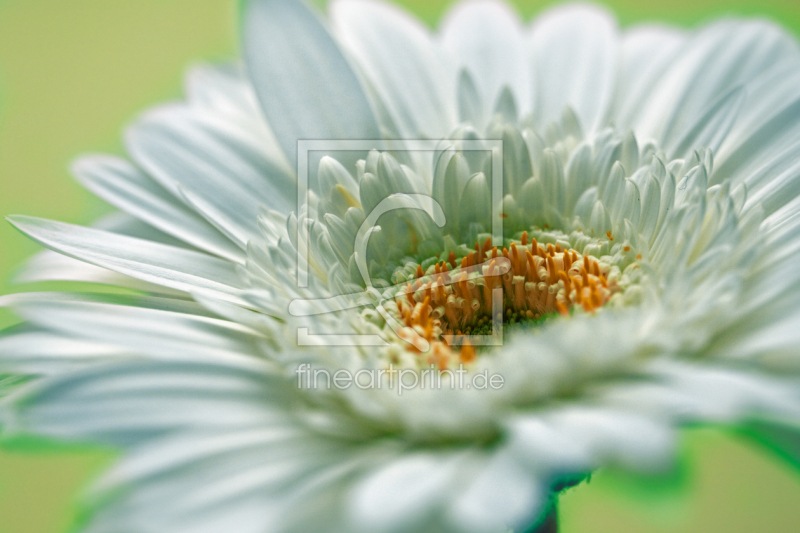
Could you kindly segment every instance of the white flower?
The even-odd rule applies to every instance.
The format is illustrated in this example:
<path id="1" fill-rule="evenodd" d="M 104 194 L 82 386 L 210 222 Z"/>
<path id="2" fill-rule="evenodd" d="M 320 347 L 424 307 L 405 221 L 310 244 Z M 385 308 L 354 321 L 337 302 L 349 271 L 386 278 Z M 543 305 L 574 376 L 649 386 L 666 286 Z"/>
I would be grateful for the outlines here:
<path id="1" fill-rule="evenodd" d="M 788 432 L 800 427 L 800 268 L 800 52 L 794 39 L 765 21 L 722 20 L 691 32 L 645 25 L 620 32 L 609 14 L 587 5 L 559 6 L 524 26 L 503 4 L 485 1 L 459 3 L 434 35 L 394 7 L 373 1 L 339 0 L 324 23 L 299 1 L 253 0 L 244 5 L 244 67 L 196 67 L 187 78 L 187 101 L 150 111 L 126 131 L 128 160 L 105 156 L 85 156 L 73 168 L 81 183 L 122 211 L 90 229 L 16 215 L 11 223 L 49 248 L 22 271 L 21 281 L 63 279 L 104 283 L 135 290 L 124 294 L 28 293 L 4 297 L 27 322 L 0 337 L 0 372 L 27 377 L 3 399 L 3 433 L 107 443 L 126 449 L 124 459 L 96 484 L 90 532 L 481 532 L 524 531 L 543 517 L 560 488 L 609 463 L 645 473 L 670 467 L 676 429 L 685 424 L 762 421 Z M 298 140 L 380 140 L 425 140 L 436 150 L 347 151 L 309 152 L 310 199 L 298 207 Z M 401 387 L 395 377 L 441 379 L 440 385 Z M 337 373 L 357 379 L 349 387 L 325 386 Z M 502 139 L 502 183 L 491 149 Z"/>

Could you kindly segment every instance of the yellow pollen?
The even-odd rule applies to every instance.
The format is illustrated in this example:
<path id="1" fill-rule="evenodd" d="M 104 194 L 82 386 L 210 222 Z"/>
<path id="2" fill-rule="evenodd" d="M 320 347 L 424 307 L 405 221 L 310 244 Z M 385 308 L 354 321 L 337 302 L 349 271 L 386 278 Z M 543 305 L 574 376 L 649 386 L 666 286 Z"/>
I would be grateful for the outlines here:
<path id="1" fill-rule="evenodd" d="M 424 354 L 424 362 L 443 370 L 458 364 L 468 364 L 476 360 L 476 348 L 469 342 L 468 335 L 491 335 L 494 294 L 497 288 L 502 292 L 502 312 L 494 319 L 511 321 L 534 320 L 555 313 L 567 316 L 575 306 L 590 314 L 604 305 L 619 288 L 607 279 L 607 267 L 602 267 L 596 258 L 556 245 L 548 244 L 545 249 L 525 232 L 519 242 L 513 242 L 500 255 L 489 239 L 482 243 L 475 243 L 475 251 L 469 253 L 458 261 L 451 250 L 447 261 L 436 262 L 425 271 L 420 264 L 415 270 L 415 278 L 402 286 L 395 298 L 400 321 L 405 328 L 403 338 L 418 334 L 430 343 L 431 349 Z M 412 343 L 407 350 L 419 353 Z"/>

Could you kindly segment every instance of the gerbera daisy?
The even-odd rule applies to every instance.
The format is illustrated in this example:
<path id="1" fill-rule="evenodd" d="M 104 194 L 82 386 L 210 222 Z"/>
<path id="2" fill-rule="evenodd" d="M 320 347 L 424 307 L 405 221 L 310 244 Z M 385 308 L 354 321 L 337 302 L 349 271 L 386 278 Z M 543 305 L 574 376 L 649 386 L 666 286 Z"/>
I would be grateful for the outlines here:
<path id="1" fill-rule="evenodd" d="M 0 337 L 0 372 L 19 376 L 1 404 L 4 435 L 31 434 L 70 441 L 107 443 L 124 449 L 123 459 L 94 485 L 89 532 L 459 532 L 552 531 L 557 493 L 605 464 L 648 473 L 671 467 L 677 429 L 686 424 L 760 422 L 790 433 L 799 427 L 800 303 L 800 51 L 793 37 L 764 21 L 722 20 L 690 32 L 650 25 L 619 31 L 611 15 L 590 5 L 566 5 L 544 13 L 526 28 L 504 4 L 486 0 L 458 3 L 434 35 L 395 6 L 364 0 L 334 1 L 325 20 L 297 0 L 251 0 L 243 3 L 243 64 L 196 68 L 188 75 L 186 100 L 144 114 L 125 132 L 128 159 L 97 155 L 80 158 L 72 169 L 82 184 L 121 211 L 89 228 L 21 216 L 9 217 L 13 225 L 48 248 L 21 273 L 21 281 L 64 279 L 110 284 L 130 290 L 121 294 L 27 293 L 4 297 L 26 321 Z"/>

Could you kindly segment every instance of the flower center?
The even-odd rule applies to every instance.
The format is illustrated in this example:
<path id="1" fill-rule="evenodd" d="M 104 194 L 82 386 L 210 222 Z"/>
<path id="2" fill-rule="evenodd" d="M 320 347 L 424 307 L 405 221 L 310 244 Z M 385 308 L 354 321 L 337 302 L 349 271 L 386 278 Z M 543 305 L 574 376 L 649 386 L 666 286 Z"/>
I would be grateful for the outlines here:
<path id="1" fill-rule="evenodd" d="M 504 326 L 531 326 L 553 315 L 568 315 L 573 312 L 594 313 L 620 291 L 618 266 L 570 247 L 568 241 L 543 244 L 525 231 L 515 239 L 506 240 L 504 248 L 493 246 L 491 237 L 475 243 L 474 250 L 467 251 L 465 245 L 449 252 L 446 259 L 407 265 L 395 273 L 396 291 L 393 312 L 400 325 L 397 335 L 408 344 L 406 349 L 417 355 L 419 366 L 434 365 L 442 370 L 473 362 L 477 355 L 476 346 L 493 343 L 483 342 Z M 627 255 L 631 248 L 626 246 L 619 251 Z"/>

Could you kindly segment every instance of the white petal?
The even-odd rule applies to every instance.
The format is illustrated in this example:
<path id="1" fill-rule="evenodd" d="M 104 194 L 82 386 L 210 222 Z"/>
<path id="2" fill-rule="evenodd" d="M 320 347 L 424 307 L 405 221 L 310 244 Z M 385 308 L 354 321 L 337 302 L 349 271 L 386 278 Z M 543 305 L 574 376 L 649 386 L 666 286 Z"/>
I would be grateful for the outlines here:
<path id="1" fill-rule="evenodd" d="M 81 340 L 27 326 L 22 330 L 11 330 L 0 336 L 0 351 L 3 355 L 0 365 L 0 374 L 10 372 L 31 375 L 57 374 L 72 370 L 84 365 L 93 364 L 115 357 L 127 355 L 123 349 L 110 345 L 104 345 L 97 342 Z"/>
<path id="2" fill-rule="evenodd" d="M 792 38 L 771 24 L 759 21 L 737 21 L 725 20 L 707 26 L 686 42 L 682 50 L 656 85 L 636 123 L 636 133 L 646 138 L 660 139 L 679 136 L 723 94 L 738 85 L 748 83 L 767 71 L 780 60 L 796 53 L 797 46 Z"/>
<path id="3" fill-rule="evenodd" d="M 546 505 L 547 493 L 541 486 L 541 482 L 512 459 L 511 454 L 500 452 L 491 457 L 473 479 L 469 481 L 463 493 L 454 500 L 449 510 L 449 519 L 462 531 L 481 533 L 513 531 L 522 530 L 533 522 Z"/>
<path id="4" fill-rule="evenodd" d="M 572 441 L 588 450 L 595 462 L 595 467 L 605 464 L 612 463 L 639 471 L 650 472 L 657 471 L 669 466 L 674 451 L 675 441 L 673 432 L 661 420 L 623 411 L 593 408 L 585 405 L 567 407 L 549 414 L 545 418 L 549 425 L 564 438 Z"/>
<path id="5" fill-rule="evenodd" d="M 576 473 L 590 471 L 593 465 L 593 460 L 589 443 L 569 438 L 553 428 L 543 420 L 541 416 L 521 416 L 509 421 L 508 447 L 522 462 L 545 475 Z"/>
<path id="6" fill-rule="evenodd" d="M 338 0 L 331 3 L 329 11 L 338 38 L 356 58 L 370 80 L 377 88 L 401 129 L 401 133 L 410 138 L 417 138 L 421 135 L 430 138 L 444 138 L 456 124 L 456 68 L 444 59 L 438 45 L 427 30 L 419 22 L 397 8 L 386 3 L 366 0 Z"/>
<path id="7" fill-rule="evenodd" d="M 290 176 L 293 172 L 293 168 L 266 122 L 253 87 L 242 65 L 202 65 L 191 68 L 187 74 L 185 81 L 185 92 L 190 106 L 199 113 L 222 116 L 230 129 L 241 129 L 243 135 L 258 140 L 258 145 L 265 151 L 265 156 L 277 166 L 282 166 Z"/>
<path id="8" fill-rule="evenodd" d="M 752 370 L 740 370 L 712 364 L 704 365 L 676 361 L 658 360 L 647 366 L 654 378 L 653 382 L 622 384 L 602 392 L 603 401 L 633 411 L 637 411 L 650 418 L 660 418 L 677 423 L 703 423 L 734 424 L 749 420 L 763 420 L 796 423 L 800 414 L 798 406 L 797 381 L 760 374 Z"/>
<path id="9" fill-rule="evenodd" d="M 203 462 L 224 459 L 235 461 L 246 453 L 251 453 L 256 448 L 261 454 L 270 446 L 291 444 L 295 449 L 303 444 L 303 440 L 310 441 L 308 432 L 291 423 L 291 418 L 287 416 L 283 419 L 276 419 L 270 426 L 261 428 L 247 428 L 222 434 L 213 434 L 179 435 L 164 439 L 157 440 L 136 450 L 121 463 L 109 471 L 92 488 L 92 492 L 100 492 L 148 482 L 168 472 L 177 473 L 188 468 L 200 468 Z M 276 457 L 265 454 L 261 463 L 276 462 Z"/>
<path id="10" fill-rule="evenodd" d="M 355 487 L 351 502 L 353 518 L 365 531 L 398 531 L 420 525 L 438 507 L 450 492 L 453 479 L 458 472 L 458 462 L 452 457 L 440 454 L 420 452 L 401 456 L 368 476 Z"/>
<path id="11" fill-rule="evenodd" d="M 185 533 L 216 533 L 222 531 L 235 531 L 239 533 L 304 532 L 325 530 L 346 531 L 339 523 L 343 479 L 362 461 L 353 454 L 345 455 L 349 448 L 334 440 L 321 438 L 299 425 L 291 417 L 275 418 L 262 427 L 232 428 L 222 432 L 197 431 L 174 434 L 139 447 L 96 486 L 92 498 L 101 504 L 111 495 L 118 496 L 93 517 L 90 532 L 117 531 L 119 524 L 129 525 L 139 531 L 165 531 Z"/>
<path id="12" fill-rule="evenodd" d="M 525 64 L 525 42 L 521 22 L 515 13 L 504 3 L 498 0 L 473 0 L 459 3 L 448 13 L 441 26 L 442 42 L 460 64 L 468 69 L 477 85 L 484 103 L 488 107 L 483 112 L 488 113 L 493 110 L 489 107 L 496 101 L 502 88 L 506 85 L 510 87 L 515 100 L 525 106 L 519 110 L 522 114 L 528 113 L 530 104 L 528 72 L 520 66 Z"/>
<path id="13" fill-rule="evenodd" d="M 50 250 L 44 250 L 34 256 L 23 265 L 13 279 L 13 283 L 34 283 L 42 281 L 69 281 L 102 284 L 139 291 L 181 297 L 185 297 L 186 293 L 155 284 L 147 282 L 75 259 Z"/>
<path id="14" fill-rule="evenodd" d="M 138 361 L 97 365 L 64 375 L 45 378 L 21 389 L 5 399 L 4 411 L 7 417 L 4 429 L 10 433 L 32 433 L 70 440 L 88 440 L 125 445 L 149 439 L 161 433 L 193 427 L 213 431 L 260 424 L 268 424 L 278 416 L 283 379 L 277 380 L 268 373 L 216 365 Z"/>
<path id="15" fill-rule="evenodd" d="M 602 9 L 590 5 L 571 4 L 552 9 L 536 19 L 531 30 L 532 34 L 531 50 L 533 65 L 533 113 L 539 127 L 544 127 L 550 122 L 558 119 L 566 106 L 570 106 L 576 111 L 585 131 L 593 131 L 604 124 L 613 97 L 618 71 L 618 40 L 616 23 L 612 16 Z"/>
<path id="16" fill-rule="evenodd" d="M 793 61 L 786 61 L 747 86 L 747 95 L 738 120 L 725 142 L 715 154 L 715 168 L 711 184 L 730 178 L 736 181 L 747 179 L 749 187 L 760 187 L 773 178 L 776 174 L 760 172 L 764 167 L 780 158 L 785 159 L 787 152 L 798 153 L 795 147 L 800 136 L 800 52 Z M 765 207 L 768 214 L 774 209 Z M 785 200 L 794 196 L 786 195 Z"/>
<path id="17" fill-rule="evenodd" d="M 676 137 L 665 137 L 662 145 L 669 157 L 675 158 L 688 157 L 693 150 L 707 148 L 716 151 L 724 140 L 736 121 L 745 98 L 745 91 L 741 86 L 733 88 L 722 96 L 708 108 L 707 112 L 693 121 L 687 121 L 686 126 Z"/>
<path id="18" fill-rule="evenodd" d="M 460 72 L 458 84 L 458 97 L 459 121 L 470 123 L 479 129 L 484 126 L 487 109 L 484 108 L 484 103 L 473 78 L 467 70 L 464 69 Z"/>
<path id="19" fill-rule="evenodd" d="M 31 217 L 16 216 L 8 218 L 12 224 L 38 242 L 65 255 L 145 281 L 184 291 L 194 291 L 239 303 L 238 294 L 242 286 L 232 263 L 200 253 L 93 229 Z"/>
<path id="20" fill-rule="evenodd" d="M 357 77 L 323 24 L 304 2 L 295 0 L 250 0 L 244 6 L 244 54 L 249 74 L 270 127 L 274 131 L 290 162 L 296 162 L 297 141 L 303 139 L 380 139 L 380 131 L 367 97 Z"/>
<path id="21" fill-rule="evenodd" d="M 75 259 L 50 250 L 45 250 L 35 255 L 21 266 L 12 279 L 14 283 L 33 283 L 41 281 L 70 281 L 94 283 L 114 286 L 152 293 L 184 298 L 189 297 L 185 292 L 150 283 Z M 135 237 L 180 248 L 189 248 L 186 243 L 161 232 L 149 225 L 125 213 L 115 212 L 101 218 L 92 226 L 118 234 Z"/>
<path id="22" fill-rule="evenodd" d="M 10 295 L 0 298 L 0 305 L 10 305 L 20 315 L 32 323 L 78 339 L 83 338 L 128 354 L 163 360 L 191 360 L 246 368 L 263 369 L 268 365 L 259 355 L 258 341 L 263 338 L 253 330 L 235 323 L 209 317 L 204 308 L 193 302 L 162 298 L 107 295 L 81 295 L 74 293 L 24 293 Z"/>
<path id="23" fill-rule="evenodd" d="M 85 187 L 110 203 L 164 232 L 203 250 L 236 262 L 243 262 L 244 253 L 205 221 L 179 202 L 165 190 L 125 160 L 109 156 L 93 156 L 81 158 L 73 164 L 73 172 Z"/>
<path id="24" fill-rule="evenodd" d="M 219 117 L 199 114 L 184 106 L 170 106 L 149 112 L 126 131 L 126 146 L 133 159 L 153 178 L 176 197 L 182 199 L 181 188 L 189 191 L 214 205 L 236 223 L 239 232 L 254 237 L 258 235 L 257 219 L 260 204 L 287 213 L 294 205 L 296 194 L 295 179 L 285 174 L 285 169 L 270 162 L 257 144 L 258 138 L 241 137 L 239 132 L 229 130 Z"/>
<path id="25" fill-rule="evenodd" d="M 619 86 L 616 92 L 613 116 L 616 126 L 622 130 L 632 127 L 644 104 L 645 100 L 658 84 L 664 72 L 675 58 L 686 38 L 684 33 L 674 28 L 644 25 L 635 27 L 625 32 L 622 39 L 622 66 Z"/>

